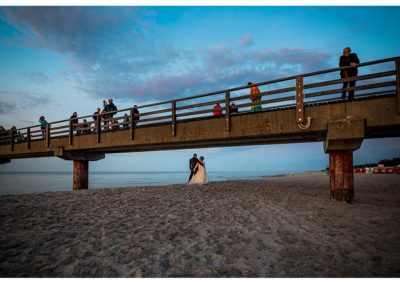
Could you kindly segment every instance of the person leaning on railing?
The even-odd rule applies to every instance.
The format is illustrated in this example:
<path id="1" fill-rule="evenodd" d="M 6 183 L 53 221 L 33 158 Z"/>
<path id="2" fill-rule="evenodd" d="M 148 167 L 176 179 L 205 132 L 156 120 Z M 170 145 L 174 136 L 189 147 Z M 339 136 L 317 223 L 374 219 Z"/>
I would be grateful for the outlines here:
<path id="1" fill-rule="evenodd" d="M 107 112 L 104 108 L 101 113 L 101 116 L 100 117 L 103 121 L 104 129 L 105 131 L 108 130 L 108 114 L 105 112 Z"/>
<path id="2" fill-rule="evenodd" d="M 343 55 L 340 58 L 339 62 L 339 66 L 342 67 L 352 66 L 352 68 L 347 68 L 340 71 L 341 78 L 347 78 L 354 77 L 358 75 L 358 71 L 357 67 L 360 63 L 359 59 L 356 53 L 351 53 L 351 51 L 350 47 L 346 47 L 343 51 Z M 351 87 L 355 87 L 356 83 L 356 81 L 352 80 L 354 81 L 343 82 L 343 89 L 347 88 L 347 86 Z M 354 96 L 354 89 L 353 91 L 349 91 L 349 100 L 353 100 Z M 342 93 L 342 99 L 346 99 L 346 93 L 344 90 Z"/>
<path id="3" fill-rule="evenodd" d="M 250 98 L 252 102 L 251 112 L 258 112 L 262 110 L 261 100 L 261 96 L 259 88 L 252 83 L 253 82 L 248 82 L 247 86 L 251 86 L 250 93 Z"/>
<path id="4" fill-rule="evenodd" d="M 97 126 L 97 120 L 100 119 L 101 121 L 100 111 L 102 110 L 99 108 L 97 108 L 96 112 L 93 113 L 93 117 L 94 123 L 95 128 L 94 128 L 93 132 L 96 132 Z"/>
<path id="5" fill-rule="evenodd" d="M 76 134 L 79 135 L 80 133 L 79 126 L 77 125 L 79 121 L 78 120 L 77 112 L 74 112 L 70 118 L 70 122 L 72 130 L 76 130 Z"/>
<path id="6" fill-rule="evenodd" d="M 83 123 L 81 125 L 82 130 L 81 133 L 84 134 L 90 134 L 90 128 L 89 130 L 90 124 L 86 122 L 88 121 L 85 119 L 83 119 Z"/>
<path id="7" fill-rule="evenodd" d="M 17 129 L 16 126 L 12 126 L 10 130 L 10 135 L 12 132 L 13 139 L 14 137 L 14 142 L 16 142 L 17 133 Z"/>
<path id="8" fill-rule="evenodd" d="M 133 110 L 132 108 L 134 118 L 134 122 L 132 123 L 136 124 L 140 119 L 140 114 L 138 110 L 137 105 L 134 105 Z"/>
<path id="9" fill-rule="evenodd" d="M 220 104 L 218 103 L 214 106 L 213 111 L 214 118 L 215 117 L 221 117 L 222 115 L 222 108 Z"/>
<path id="10" fill-rule="evenodd" d="M 113 123 L 111 123 L 112 125 L 112 129 L 115 130 L 119 129 L 120 127 L 118 123 L 118 120 L 113 118 L 111 122 Z"/>
<path id="11" fill-rule="evenodd" d="M 103 121 L 104 126 L 104 130 L 108 130 L 108 126 L 107 126 L 109 123 L 109 114 L 107 113 L 108 111 L 108 106 L 106 100 L 103 100 L 103 109 L 101 113 L 102 115 L 101 117 Z"/>
<path id="12" fill-rule="evenodd" d="M 107 130 L 110 128 L 106 125 L 110 125 L 114 123 L 114 121 L 113 117 L 117 112 L 118 109 L 117 108 L 113 102 L 113 100 L 112 99 L 108 99 L 108 103 L 106 100 L 103 100 L 103 105 L 104 107 L 102 113 L 107 112 L 107 114 L 103 114 L 104 126 L 105 126 L 104 129 Z"/>
<path id="13" fill-rule="evenodd" d="M 238 107 L 234 104 L 236 103 L 232 103 L 230 106 L 230 113 L 233 114 L 238 113 Z"/>
<path id="14" fill-rule="evenodd" d="M 45 119 L 44 115 L 43 117 L 42 115 L 39 119 L 40 126 L 42 133 L 42 138 L 45 138 L 46 130 L 46 126 L 48 123 Z"/>
<path id="15" fill-rule="evenodd" d="M 125 113 L 124 115 L 123 126 L 124 129 L 129 128 L 129 124 L 130 120 L 128 114 Z"/>
<path id="16" fill-rule="evenodd" d="M 5 128 L 2 126 L 0 126 L 0 144 L 4 144 L 5 141 L 6 143 L 6 141 L 5 137 L 7 136 L 7 132 Z"/>
<path id="17" fill-rule="evenodd" d="M 20 142 L 24 142 L 25 140 L 25 138 L 23 134 L 19 131 L 17 131 L 15 135 L 15 141 L 19 143 Z"/>
<path id="18" fill-rule="evenodd" d="M 11 134 L 9 130 L 8 132 L 3 126 L 0 126 L 0 144 L 9 144 L 10 142 L 10 138 L 8 136 Z"/>

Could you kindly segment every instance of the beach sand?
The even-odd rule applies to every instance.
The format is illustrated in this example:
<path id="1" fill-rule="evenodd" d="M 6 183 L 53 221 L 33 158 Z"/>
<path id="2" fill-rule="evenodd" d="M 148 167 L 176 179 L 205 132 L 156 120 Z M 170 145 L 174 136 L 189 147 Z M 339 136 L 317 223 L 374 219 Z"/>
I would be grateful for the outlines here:
<path id="1" fill-rule="evenodd" d="M 201 186 L 177 185 L 154 187 L 121 188 L 72 192 L 55 192 L 32 194 L 0 196 L 0 277 L 400 277 L 400 175 L 355 175 L 355 202 L 351 204 L 329 201 L 329 180 L 326 173 L 306 173 L 251 180 L 216 182 Z"/>

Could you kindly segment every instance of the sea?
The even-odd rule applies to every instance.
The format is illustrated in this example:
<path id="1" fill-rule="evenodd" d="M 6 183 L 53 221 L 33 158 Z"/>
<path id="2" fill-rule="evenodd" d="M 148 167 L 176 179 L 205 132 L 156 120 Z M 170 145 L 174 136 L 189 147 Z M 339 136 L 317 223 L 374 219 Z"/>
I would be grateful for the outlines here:
<path id="1" fill-rule="evenodd" d="M 15 194 L 37 193 L 53 191 L 72 191 L 72 172 L 65 172 L 0 172 L 0 195 Z M 150 186 L 179 184 L 184 184 L 187 182 L 190 172 L 89 172 L 89 189 L 96 189 L 120 187 Z M 210 182 L 217 181 L 231 180 L 238 179 L 252 179 L 279 174 L 279 172 L 208 172 Z"/>

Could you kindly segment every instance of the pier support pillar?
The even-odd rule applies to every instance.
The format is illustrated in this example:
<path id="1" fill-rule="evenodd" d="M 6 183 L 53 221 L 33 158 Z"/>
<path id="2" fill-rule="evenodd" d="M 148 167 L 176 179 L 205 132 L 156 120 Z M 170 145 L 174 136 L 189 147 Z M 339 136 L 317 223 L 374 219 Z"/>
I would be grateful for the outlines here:
<path id="1" fill-rule="evenodd" d="M 342 119 L 328 122 L 327 132 L 324 144 L 324 151 L 329 154 L 329 165 L 330 187 L 330 199 L 336 201 L 346 201 L 350 203 L 354 200 L 354 185 L 353 162 L 353 151 L 358 149 L 361 145 L 364 137 L 365 127 L 365 121 L 358 119 Z"/>
<path id="2" fill-rule="evenodd" d="M 66 151 L 62 148 L 60 148 L 55 151 L 55 155 L 65 160 L 69 160 L 73 161 L 73 190 L 89 189 L 89 161 L 95 161 L 100 160 L 105 158 L 105 154 L 97 152 L 75 151 Z"/>
<path id="3" fill-rule="evenodd" d="M 74 160 L 73 163 L 73 190 L 88 189 L 88 175 L 89 161 L 85 160 Z"/>
<path id="4" fill-rule="evenodd" d="M 353 155 L 352 151 L 330 151 L 329 154 L 329 165 L 330 187 L 330 199 L 336 201 L 343 201 L 352 202 L 354 198 L 354 186 L 353 163 Z"/>

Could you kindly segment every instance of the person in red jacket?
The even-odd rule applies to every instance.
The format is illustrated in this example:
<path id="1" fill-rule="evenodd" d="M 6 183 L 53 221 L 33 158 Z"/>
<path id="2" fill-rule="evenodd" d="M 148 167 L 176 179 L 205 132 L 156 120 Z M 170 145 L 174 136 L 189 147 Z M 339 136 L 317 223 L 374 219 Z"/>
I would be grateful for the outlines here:
<path id="1" fill-rule="evenodd" d="M 221 117 L 222 115 L 222 108 L 218 102 L 214 107 L 213 110 L 214 117 Z"/>

